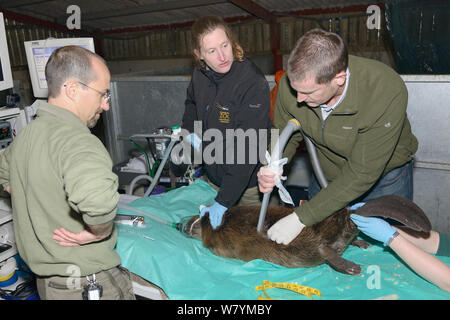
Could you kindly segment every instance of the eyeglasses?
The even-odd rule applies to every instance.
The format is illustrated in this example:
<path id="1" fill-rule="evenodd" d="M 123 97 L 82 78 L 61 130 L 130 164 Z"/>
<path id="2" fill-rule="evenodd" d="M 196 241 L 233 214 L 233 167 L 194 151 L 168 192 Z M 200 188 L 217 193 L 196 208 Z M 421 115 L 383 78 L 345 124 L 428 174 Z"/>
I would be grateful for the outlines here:
<path id="1" fill-rule="evenodd" d="M 78 83 L 86 87 L 95 91 L 100 94 L 102 98 L 106 100 L 106 101 L 110 106 L 111 102 L 111 93 L 109 89 L 108 89 L 104 92 L 102 92 L 92 87 L 91 87 L 84 83 L 80 81 L 78 81 Z"/>

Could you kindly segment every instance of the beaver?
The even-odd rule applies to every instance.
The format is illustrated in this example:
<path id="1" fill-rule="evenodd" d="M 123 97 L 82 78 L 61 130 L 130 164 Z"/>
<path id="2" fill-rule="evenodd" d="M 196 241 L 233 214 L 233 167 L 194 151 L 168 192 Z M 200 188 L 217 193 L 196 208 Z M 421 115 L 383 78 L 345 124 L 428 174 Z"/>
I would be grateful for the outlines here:
<path id="1" fill-rule="evenodd" d="M 398 196 L 389 195 L 372 200 L 353 212 L 346 208 L 339 210 L 322 221 L 311 226 L 306 226 L 298 236 L 288 245 L 278 244 L 267 237 L 267 231 L 275 222 L 293 212 L 293 208 L 278 206 L 268 206 L 262 233 L 258 233 L 256 229 L 260 210 L 260 206 L 236 206 L 229 209 L 224 216 L 221 224 L 217 229 L 213 230 L 206 213 L 200 220 L 198 216 L 193 216 L 185 226 L 185 233 L 194 238 L 201 239 L 204 247 L 208 248 L 215 254 L 219 256 L 247 261 L 260 259 L 291 268 L 299 268 L 312 267 L 326 262 L 334 269 L 342 273 L 356 275 L 361 274 L 361 266 L 341 257 L 345 249 L 351 244 L 365 249 L 371 246 L 363 240 L 356 240 L 359 230 L 350 218 L 351 212 L 365 217 L 374 216 L 392 219 L 413 230 L 426 233 L 431 230 L 431 224 L 423 211 L 416 204 L 409 200 Z"/>

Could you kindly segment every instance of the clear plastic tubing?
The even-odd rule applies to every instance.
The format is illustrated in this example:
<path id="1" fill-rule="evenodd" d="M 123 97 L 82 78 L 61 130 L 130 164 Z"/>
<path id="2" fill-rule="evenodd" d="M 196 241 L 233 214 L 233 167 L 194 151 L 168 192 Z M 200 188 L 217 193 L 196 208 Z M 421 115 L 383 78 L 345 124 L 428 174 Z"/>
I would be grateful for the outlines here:
<path id="1" fill-rule="evenodd" d="M 118 208 L 136 213 L 140 215 L 143 215 L 155 221 L 160 223 L 165 224 L 171 227 L 175 227 L 176 225 L 176 223 L 171 222 L 158 217 L 150 214 L 146 212 L 136 208 L 126 205 L 122 204 L 118 204 Z"/>
<path id="2" fill-rule="evenodd" d="M 150 186 L 144 194 L 144 198 L 150 195 L 159 179 L 159 178 L 167 160 L 175 143 L 177 143 L 177 140 L 171 140 L 170 144 L 168 146 L 163 157 L 162 161 L 158 167 L 158 169 L 152 181 Z"/>

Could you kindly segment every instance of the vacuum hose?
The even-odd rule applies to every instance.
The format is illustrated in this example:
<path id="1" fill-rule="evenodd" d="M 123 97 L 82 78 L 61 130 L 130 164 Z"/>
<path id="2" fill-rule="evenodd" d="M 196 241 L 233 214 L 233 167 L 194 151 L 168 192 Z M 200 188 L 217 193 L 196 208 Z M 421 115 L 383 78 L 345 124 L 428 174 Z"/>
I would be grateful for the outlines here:
<path id="1" fill-rule="evenodd" d="M 273 149 L 273 153 L 271 156 L 271 161 L 279 160 L 282 156 L 283 151 L 286 144 L 293 132 L 301 128 L 301 124 L 295 119 L 290 119 L 280 135 L 280 136 Z M 322 188 L 326 188 L 327 184 L 328 184 L 319 162 L 318 159 L 317 152 L 314 145 L 308 137 L 301 131 L 304 138 L 307 149 L 313 169 L 318 181 Z M 263 200 L 261 208 L 257 227 L 257 231 L 261 233 L 263 226 L 264 222 L 270 197 L 272 190 L 264 194 Z"/>
<path id="2" fill-rule="evenodd" d="M 306 147 L 309 155 L 311 164 L 312 164 L 313 170 L 320 185 L 323 189 L 327 187 L 328 183 L 327 179 L 326 179 L 319 162 L 317 154 L 317 151 L 314 145 L 308 137 L 302 132 L 305 142 Z"/>
<path id="3" fill-rule="evenodd" d="M 282 156 L 283 151 L 286 144 L 293 132 L 300 128 L 300 123 L 295 119 L 290 119 L 280 135 L 273 149 L 271 156 L 271 160 L 274 161 L 279 160 Z M 257 229 L 258 232 L 261 232 L 264 222 L 269 201 L 272 190 L 264 194 L 258 222 Z"/>

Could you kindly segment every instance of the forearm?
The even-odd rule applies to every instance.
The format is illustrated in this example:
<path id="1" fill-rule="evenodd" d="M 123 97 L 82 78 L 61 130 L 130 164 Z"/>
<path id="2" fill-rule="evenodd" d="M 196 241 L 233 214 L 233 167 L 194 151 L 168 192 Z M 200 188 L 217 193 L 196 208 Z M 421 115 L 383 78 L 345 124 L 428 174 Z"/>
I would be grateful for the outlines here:
<path id="1" fill-rule="evenodd" d="M 225 207 L 229 208 L 236 204 L 239 200 L 246 189 L 248 185 L 252 175 L 257 165 L 230 165 L 227 174 L 223 175 L 221 186 L 217 196 L 215 200 Z"/>
<path id="2" fill-rule="evenodd" d="M 450 292 L 450 268 L 437 258 L 422 250 L 409 241 L 400 234 L 391 242 L 390 246 L 399 256 L 399 257 L 417 273 L 424 278 L 446 291 Z"/>
<path id="3" fill-rule="evenodd" d="M 61 246 L 69 246 L 67 247 L 79 246 L 89 244 L 94 242 L 98 242 L 110 236 L 113 226 L 113 221 L 112 221 L 101 224 L 95 225 L 86 225 L 86 229 L 85 229 L 78 233 L 73 233 L 63 228 L 55 229 L 53 232 L 53 239 L 57 241 Z"/>
<path id="4" fill-rule="evenodd" d="M 94 235 L 97 237 L 98 241 L 108 237 L 111 233 L 113 225 L 113 221 L 112 221 L 97 225 L 87 225 L 88 230 Z"/>
<path id="5" fill-rule="evenodd" d="M 400 234 L 407 240 L 416 246 L 427 252 L 431 254 L 436 254 L 439 244 L 439 234 L 434 231 L 430 231 L 428 238 L 422 237 L 422 234 L 416 234 L 409 229 L 395 226 Z"/>
<path id="6" fill-rule="evenodd" d="M 323 189 L 311 199 L 300 206 L 295 211 L 304 225 L 310 226 L 323 220 L 335 212 L 346 206 L 351 201 L 357 197 L 349 187 L 348 183 L 343 185 L 333 181 L 333 182 L 328 185 L 327 188 Z"/>

